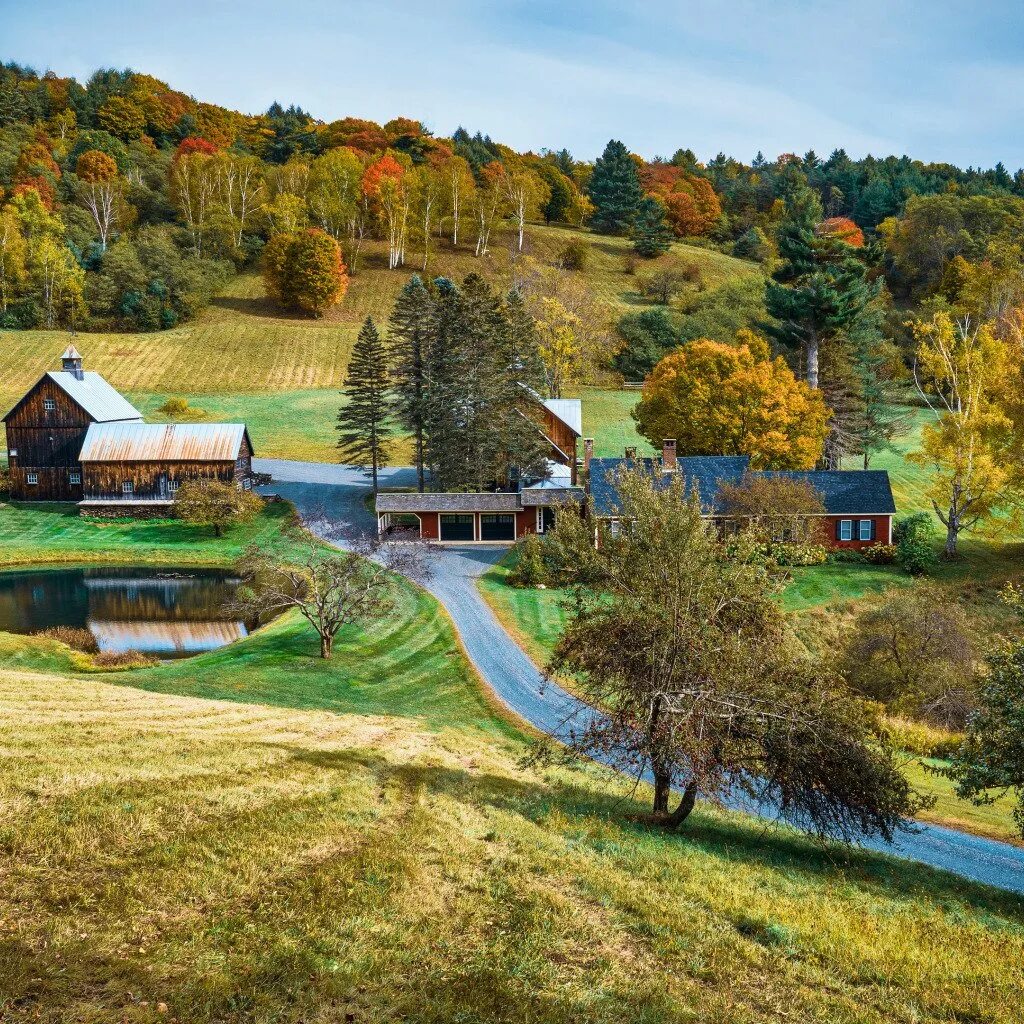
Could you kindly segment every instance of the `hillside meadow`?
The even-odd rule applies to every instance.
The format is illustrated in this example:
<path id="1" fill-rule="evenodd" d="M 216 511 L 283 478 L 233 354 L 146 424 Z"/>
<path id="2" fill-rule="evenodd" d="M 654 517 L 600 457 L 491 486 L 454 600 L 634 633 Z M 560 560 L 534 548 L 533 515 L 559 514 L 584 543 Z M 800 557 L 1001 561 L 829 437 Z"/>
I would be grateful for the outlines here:
<path id="1" fill-rule="evenodd" d="M 383 325 L 389 315 L 396 295 L 412 274 L 421 271 L 414 255 L 407 267 L 388 271 L 381 243 L 369 242 L 343 301 L 320 321 L 283 314 L 266 298 L 262 278 L 252 272 L 237 276 L 197 319 L 168 331 L 149 333 L 87 333 L 73 338 L 84 355 L 86 368 L 100 372 L 151 420 L 161 420 L 158 408 L 171 395 L 183 396 L 208 418 L 245 419 L 259 454 L 271 457 L 332 461 L 336 457 L 333 424 L 351 350 L 360 325 L 368 315 Z M 466 246 L 453 249 L 442 240 L 431 257 L 428 274 L 460 280 L 474 271 L 505 288 L 527 270 L 529 260 L 550 269 L 569 240 L 583 237 L 590 248 L 590 265 L 578 274 L 590 296 L 607 305 L 611 317 L 650 305 L 639 293 L 638 275 L 626 271 L 631 242 L 562 228 L 530 225 L 524 254 L 515 251 L 511 233 L 498 233 L 488 255 L 478 260 Z M 59 367 L 59 355 L 70 339 L 65 331 L 0 331 L 0 405 L 5 411 L 47 370 Z M 697 265 L 706 291 L 742 276 L 761 273 L 757 266 L 708 250 L 676 243 L 656 264 L 668 268 Z M 609 450 L 619 450 L 617 428 L 609 428 Z M 639 261 L 641 275 L 655 265 Z M 608 417 L 598 410 L 594 419 L 602 424 Z"/>
<path id="2" fill-rule="evenodd" d="M 288 618 L 235 645 L 185 662 L 114 676 L 75 676 L 57 644 L 4 637 L 0 650 L 0 868 L 6 881 L 0 892 L 0 1014 L 5 1020 L 121 1022 L 423 1021 L 764 1022 L 786 1019 L 835 1023 L 1015 1021 L 1024 960 L 1024 912 L 1019 899 L 886 857 L 819 847 L 797 834 L 703 807 L 681 835 L 669 836 L 629 820 L 645 798 L 598 769 L 525 768 L 526 739 L 493 712 L 440 619 L 436 655 L 448 660 L 445 672 L 408 646 L 400 660 L 381 661 L 381 635 L 348 635 L 331 664 L 316 659 L 313 635 Z"/>

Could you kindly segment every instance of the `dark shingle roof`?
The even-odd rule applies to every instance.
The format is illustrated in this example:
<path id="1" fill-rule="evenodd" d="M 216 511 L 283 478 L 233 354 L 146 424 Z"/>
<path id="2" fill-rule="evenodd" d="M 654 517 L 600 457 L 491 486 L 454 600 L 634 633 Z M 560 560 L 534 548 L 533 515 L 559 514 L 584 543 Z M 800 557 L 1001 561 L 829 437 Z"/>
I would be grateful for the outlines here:
<path id="1" fill-rule="evenodd" d="M 753 476 L 807 480 L 820 494 L 827 513 L 831 515 L 864 514 L 894 514 L 895 506 L 887 471 L 754 471 Z M 718 489 L 722 483 L 738 483 L 748 471 L 749 459 L 744 456 L 696 456 L 679 458 L 678 462 L 688 491 L 697 488 L 705 514 L 713 515 L 721 512 L 717 502 Z M 661 459 L 649 458 L 630 460 L 622 458 L 592 459 L 590 469 L 590 490 L 594 515 L 601 517 L 615 515 L 619 509 L 619 499 L 615 481 L 618 473 L 630 467 L 655 475 L 658 486 L 666 486 L 675 474 L 661 472 Z"/>
<path id="2" fill-rule="evenodd" d="M 519 494 L 514 492 L 458 493 L 430 492 L 424 493 L 380 492 L 376 500 L 377 513 L 442 512 L 513 512 L 522 509 Z"/>

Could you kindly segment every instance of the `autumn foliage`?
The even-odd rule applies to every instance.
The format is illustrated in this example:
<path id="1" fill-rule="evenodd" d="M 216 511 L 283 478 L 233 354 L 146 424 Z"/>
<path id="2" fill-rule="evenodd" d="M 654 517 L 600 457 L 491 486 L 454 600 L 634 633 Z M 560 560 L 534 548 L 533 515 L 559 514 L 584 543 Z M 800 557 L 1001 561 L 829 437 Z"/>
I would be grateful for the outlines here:
<path id="1" fill-rule="evenodd" d="M 818 226 L 817 233 L 821 236 L 830 236 L 838 239 L 855 248 L 864 247 L 865 239 L 862 229 L 852 220 L 845 217 L 834 217 L 825 220 Z"/>
<path id="2" fill-rule="evenodd" d="M 321 316 L 333 305 L 339 302 L 347 290 L 349 279 L 338 242 L 323 230 L 313 228 L 295 233 L 280 233 L 272 237 L 264 252 L 264 278 L 269 295 L 286 308 L 304 312 L 315 317 Z"/>
<path id="3" fill-rule="evenodd" d="M 821 394 L 797 379 L 783 359 L 769 360 L 766 343 L 749 332 L 742 332 L 737 344 L 725 344 L 705 339 L 693 340 L 662 358 L 645 382 L 641 400 L 633 413 L 639 432 L 657 446 L 665 438 L 676 438 L 679 455 L 749 455 L 753 468 L 812 469 L 820 458 L 827 431 L 828 412 Z"/>
<path id="4" fill-rule="evenodd" d="M 82 180 L 91 184 L 109 181 L 116 177 L 118 170 L 116 162 L 106 153 L 96 150 L 88 150 L 80 155 L 77 161 L 75 170 L 78 177 Z"/>
<path id="5" fill-rule="evenodd" d="M 182 157 L 197 153 L 205 155 L 215 155 L 218 151 L 218 147 L 204 138 L 193 136 L 189 136 L 181 141 L 177 147 L 175 152 L 174 159 L 176 160 Z"/>

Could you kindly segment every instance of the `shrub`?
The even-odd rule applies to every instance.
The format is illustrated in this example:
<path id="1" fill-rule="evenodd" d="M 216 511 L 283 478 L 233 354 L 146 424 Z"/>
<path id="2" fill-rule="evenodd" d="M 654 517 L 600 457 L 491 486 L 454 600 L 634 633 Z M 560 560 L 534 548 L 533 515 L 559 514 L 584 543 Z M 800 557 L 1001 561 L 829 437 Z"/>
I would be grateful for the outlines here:
<path id="1" fill-rule="evenodd" d="M 169 397 L 163 405 L 159 407 L 158 411 L 166 415 L 173 417 L 181 417 L 186 415 L 191 411 L 188 402 L 185 398 L 179 396 Z"/>
<path id="2" fill-rule="evenodd" d="M 62 625 L 47 628 L 34 634 L 35 636 L 56 641 L 82 653 L 95 654 L 99 650 L 96 639 L 89 629 Z"/>
<path id="3" fill-rule="evenodd" d="M 828 551 L 823 545 L 806 543 L 798 544 L 777 544 L 772 546 L 772 555 L 778 564 L 788 566 L 810 566 L 824 564 L 828 559 Z"/>
<path id="4" fill-rule="evenodd" d="M 529 534 L 516 545 L 517 559 L 507 578 L 509 585 L 516 587 L 535 587 L 548 584 L 548 571 L 544 561 L 541 540 L 536 534 Z"/>
<path id="5" fill-rule="evenodd" d="M 120 652 L 109 651 L 96 653 L 93 658 L 93 665 L 98 668 L 109 669 L 132 669 L 149 667 L 158 663 L 157 659 L 134 650 L 128 650 Z"/>
<path id="6" fill-rule="evenodd" d="M 668 305 L 674 297 L 682 291 L 684 285 L 692 280 L 683 271 L 666 269 L 660 269 L 640 280 L 640 289 L 643 295 L 653 299 L 662 305 Z M 694 268 L 697 272 L 698 281 L 700 276 L 699 268 Z"/>
<path id="7" fill-rule="evenodd" d="M 936 562 L 936 553 L 932 542 L 934 528 L 931 515 L 926 512 L 918 512 L 896 521 L 893 533 L 893 539 L 896 550 L 895 560 L 904 570 L 912 575 L 925 575 Z"/>
<path id="8" fill-rule="evenodd" d="M 921 757 L 928 757 L 945 760 L 950 758 L 961 746 L 963 739 L 963 733 L 947 730 L 926 724 L 896 717 L 886 719 L 885 730 L 894 747 Z"/>
<path id="9" fill-rule="evenodd" d="M 635 275 L 638 264 L 638 260 L 636 256 L 631 253 L 623 257 L 622 266 L 623 264 L 623 273 L 627 275 Z"/>
<path id="10" fill-rule="evenodd" d="M 9 499 L 10 491 L 10 482 L 11 478 L 9 469 L 4 466 L 0 466 L 0 501 L 5 501 Z"/>
<path id="11" fill-rule="evenodd" d="M 897 558 L 898 550 L 896 545 L 877 543 L 864 550 L 863 554 L 865 559 L 872 564 L 883 565 L 895 564 Z"/>
<path id="12" fill-rule="evenodd" d="M 572 271 L 584 271 L 590 263 L 591 250 L 589 245 L 581 239 L 573 239 L 564 246 L 559 255 L 559 264 L 562 269 Z"/>

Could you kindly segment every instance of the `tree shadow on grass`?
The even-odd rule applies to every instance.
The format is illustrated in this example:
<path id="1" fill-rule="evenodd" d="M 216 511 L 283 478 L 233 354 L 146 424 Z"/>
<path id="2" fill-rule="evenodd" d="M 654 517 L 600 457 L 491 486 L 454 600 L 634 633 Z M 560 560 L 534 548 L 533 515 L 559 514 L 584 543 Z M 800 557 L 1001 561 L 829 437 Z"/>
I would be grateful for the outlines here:
<path id="1" fill-rule="evenodd" d="M 356 767 L 374 772 L 383 785 L 390 781 L 411 792 L 421 788 L 483 803 L 541 824 L 554 809 L 565 815 L 604 818 L 641 843 L 653 838 L 670 846 L 681 844 L 722 860 L 831 881 L 842 881 L 883 895 L 916 900 L 955 901 L 1024 925 L 1024 901 L 1018 896 L 919 863 L 837 843 L 822 843 L 791 828 L 745 816 L 700 807 L 682 829 L 672 834 L 634 820 L 650 808 L 634 799 L 603 793 L 576 782 L 559 782 L 548 786 L 484 772 L 421 764 L 396 764 L 376 753 L 354 750 L 330 751 L 291 747 L 295 760 L 330 770 L 349 771 Z M 574 837 L 577 845 L 593 844 L 593 852 L 599 853 L 607 838 Z"/>
<path id="2" fill-rule="evenodd" d="M 211 306 L 259 318 L 306 324 L 316 324 L 316 320 L 302 313 L 294 313 L 282 308 L 268 297 L 215 296 L 210 301 Z"/>

